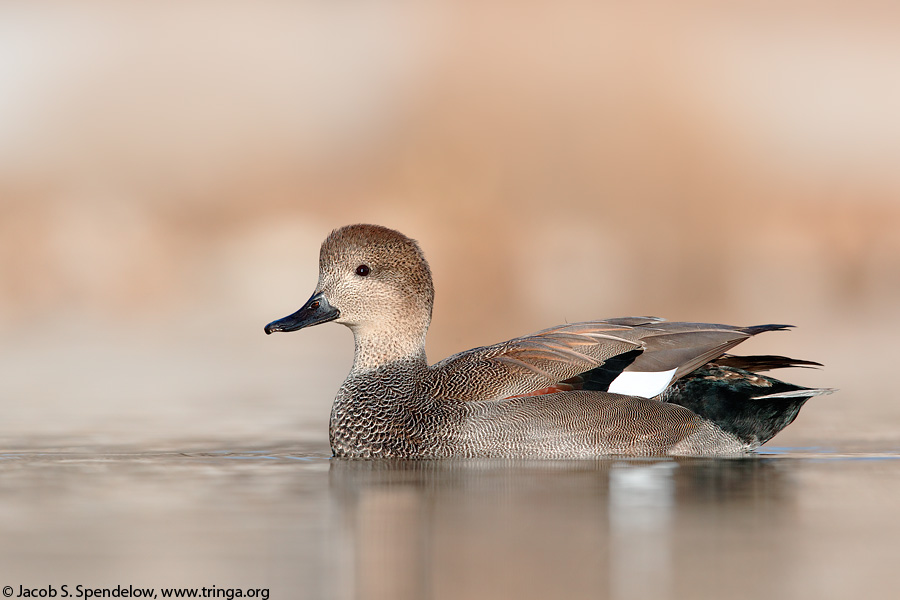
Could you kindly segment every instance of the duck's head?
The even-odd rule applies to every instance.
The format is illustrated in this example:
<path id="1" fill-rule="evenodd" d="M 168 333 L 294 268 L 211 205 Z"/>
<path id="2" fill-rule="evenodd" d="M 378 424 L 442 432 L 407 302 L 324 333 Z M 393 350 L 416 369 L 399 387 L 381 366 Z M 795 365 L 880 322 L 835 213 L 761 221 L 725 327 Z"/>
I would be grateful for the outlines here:
<path id="1" fill-rule="evenodd" d="M 378 333 L 423 338 L 430 321 L 434 295 L 430 269 L 417 243 L 399 232 L 377 225 L 358 224 L 343 227 L 332 232 L 323 243 L 320 252 L 318 285 L 312 296 L 297 312 L 266 325 L 265 333 L 294 331 L 331 320 L 351 327 L 356 336 Z"/>

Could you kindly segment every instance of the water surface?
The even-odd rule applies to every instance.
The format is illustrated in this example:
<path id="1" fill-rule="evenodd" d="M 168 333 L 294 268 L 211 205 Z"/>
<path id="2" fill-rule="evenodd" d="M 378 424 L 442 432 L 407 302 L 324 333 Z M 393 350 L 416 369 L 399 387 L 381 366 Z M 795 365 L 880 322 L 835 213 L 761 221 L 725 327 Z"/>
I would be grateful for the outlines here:
<path id="1" fill-rule="evenodd" d="M 183 452 L 111 451 L 100 448 L 25 450 L 0 454 L 0 585 L 35 587 L 140 585 L 158 587 L 267 588 L 273 598 L 393 598 L 397 599 L 490 598 L 812 598 L 887 597 L 899 588 L 900 524 L 900 448 L 848 444 L 834 448 L 766 448 L 758 454 L 738 459 L 610 459 L 591 461 L 350 461 L 330 459 L 327 447 L 216 448 Z"/>

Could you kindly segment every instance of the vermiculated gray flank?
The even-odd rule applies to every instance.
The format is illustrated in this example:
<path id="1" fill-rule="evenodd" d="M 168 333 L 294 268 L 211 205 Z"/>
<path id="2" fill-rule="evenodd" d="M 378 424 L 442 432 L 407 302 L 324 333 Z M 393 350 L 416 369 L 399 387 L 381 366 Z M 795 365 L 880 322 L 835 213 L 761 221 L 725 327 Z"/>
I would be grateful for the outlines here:
<path id="1" fill-rule="evenodd" d="M 431 318 L 434 294 L 430 269 L 417 242 L 395 231 L 376 225 L 352 225 L 333 231 L 321 246 L 317 290 L 298 312 L 266 325 L 265 332 L 293 331 L 330 320 L 347 325 L 354 332 L 355 356 L 352 369 L 336 395 L 330 422 L 330 441 L 335 456 L 357 458 L 447 458 L 454 457 L 581 458 L 608 455 L 723 455 L 747 452 L 764 443 L 792 421 L 806 400 L 831 390 L 803 388 L 758 374 L 773 368 L 818 364 L 776 356 L 736 357 L 724 353 L 756 333 L 787 328 L 783 325 L 740 327 L 713 324 L 667 322 L 653 317 L 632 317 L 563 325 L 499 344 L 472 349 L 428 366 L 425 355 L 425 338 Z"/>

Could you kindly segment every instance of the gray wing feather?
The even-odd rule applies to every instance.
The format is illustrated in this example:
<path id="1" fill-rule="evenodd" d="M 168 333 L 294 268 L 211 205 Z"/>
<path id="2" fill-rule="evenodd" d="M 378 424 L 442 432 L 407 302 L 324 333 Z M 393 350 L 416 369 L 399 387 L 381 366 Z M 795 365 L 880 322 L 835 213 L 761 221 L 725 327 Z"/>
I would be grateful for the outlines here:
<path id="1" fill-rule="evenodd" d="M 645 350 L 625 371 L 665 371 L 677 369 L 673 380 L 688 374 L 708 362 L 720 356 L 739 343 L 749 338 L 750 334 L 737 330 L 706 329 L 697 331 L 684 331 L 653 333 L 641 338 Z"/>

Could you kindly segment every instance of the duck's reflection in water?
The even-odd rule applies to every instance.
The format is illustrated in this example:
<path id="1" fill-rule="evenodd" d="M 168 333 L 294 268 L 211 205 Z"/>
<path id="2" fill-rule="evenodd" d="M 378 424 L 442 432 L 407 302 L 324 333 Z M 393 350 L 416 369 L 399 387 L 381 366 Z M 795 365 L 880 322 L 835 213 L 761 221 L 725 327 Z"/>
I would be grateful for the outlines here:
<path id="1" fill-rule="evenodd" d="M 723 584 L 721 578 L 741 573 L 716 573 L 716 556 L 746 552 L 746 560 L 736 561 L 750 569 L 778 562 L 769 555 L 761 556 L 753 544 L 754 530 L 749 539 L 733 527 L 776 527 L 780 515 L 790 510 L 790 487 L 774 461 L 753 457 L 733 460 L 616 460 L 553 462 L 491 461 L 333 461 L 331 468 L 332 493 L 341 537 L 338 560 L 345 561 L 340 571 L 348 574 L 346 596 L 360 598 L 610 598 L 614 599 L 688 597 Z M 767 590 L 764 578 L 741 589 L 749 594 Z"/>
<path id="2" fill-rule="evenodd" d="M 606 508 L 609 521 L 609 584 L 610 596 L 617 599 L 652 598 L 663 600 L 670 597 L 672 586 L 672 555 L 673 549 L 671 530 L 675 498 L 674 493 L 673 471 L 677 468 L 675 463 L 660 463 L 644 466 L 619 464 L 613 465 L 608 478 L 609 499 Z"/>

